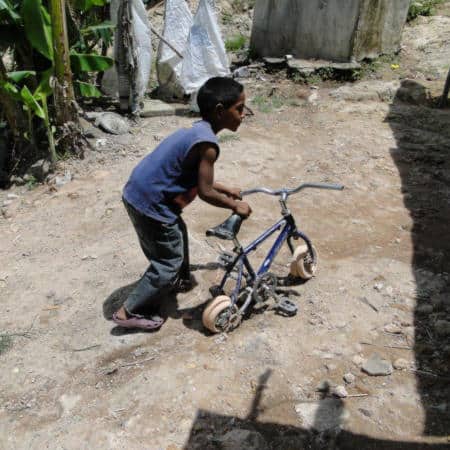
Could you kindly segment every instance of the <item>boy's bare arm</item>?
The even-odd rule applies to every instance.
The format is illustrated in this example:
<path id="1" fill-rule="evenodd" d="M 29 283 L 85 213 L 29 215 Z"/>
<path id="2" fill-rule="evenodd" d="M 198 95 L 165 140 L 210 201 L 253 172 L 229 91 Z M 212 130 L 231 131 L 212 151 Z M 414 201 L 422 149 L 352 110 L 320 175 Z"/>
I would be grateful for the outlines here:
<path id="1" fill-rule="evenodd" d="M 216 188 L 214 182 L 214 165 L 217 155 L 216 149 L 208 144 L 200 146 L 200 160 L 198 176 L 198 193 L 200 198 L 208 203 L 218 207 L 229 209 L 244 217 L 248 217 L 251 212 L 250 206 L 244 202 L 236 200 L 222 191 Z M 230 189 L 225 187 L 227 193 L 230 193 Z M 223 188 L 225 186 L 221 185 L 219 186 Z"/>
<path id="2" fill-rule="evenodd" d="M 234 187 L 229 187 L 223 184 L 218 182 L 214 182 L 213 187 L 218 191 L 226 195 L 231 197 L 236 200 L 241 200 L 242 198 L 241 193 L 241 189 Z"/>

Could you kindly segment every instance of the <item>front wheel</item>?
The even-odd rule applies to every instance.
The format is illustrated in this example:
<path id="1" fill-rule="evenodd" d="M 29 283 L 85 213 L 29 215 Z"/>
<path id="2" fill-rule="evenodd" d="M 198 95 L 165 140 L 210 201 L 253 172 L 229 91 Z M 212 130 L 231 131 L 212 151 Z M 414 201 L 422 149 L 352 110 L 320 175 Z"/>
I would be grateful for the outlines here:
<path id="1" fill-rule="evenodd" d="M 302 244 L 295 249 L 292 260 L 290 270 L 290 274 L 296 277 L 299 277 L 305 280 L 312 278 L 315 274 L 317 269 L 317 259 L 318 257 L 317 252 L 314 246 L 312 246 L 313 255 L 309 254 L 308 248 L 306 244 Z"/>

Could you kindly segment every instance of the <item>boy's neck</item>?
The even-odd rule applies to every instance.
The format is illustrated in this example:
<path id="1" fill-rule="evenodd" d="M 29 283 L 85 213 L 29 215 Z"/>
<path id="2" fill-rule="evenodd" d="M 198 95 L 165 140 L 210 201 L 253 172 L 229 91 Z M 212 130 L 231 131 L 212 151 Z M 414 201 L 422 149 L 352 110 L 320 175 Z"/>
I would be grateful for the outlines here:
<path id="1" fill-rule="evenodd" d="M 215 120 L 210 118 L 202 118 L 202 120 L 208 122 L 210 125 L 214 133 L 215 135 L 223 129 L 223 126 Z"/>

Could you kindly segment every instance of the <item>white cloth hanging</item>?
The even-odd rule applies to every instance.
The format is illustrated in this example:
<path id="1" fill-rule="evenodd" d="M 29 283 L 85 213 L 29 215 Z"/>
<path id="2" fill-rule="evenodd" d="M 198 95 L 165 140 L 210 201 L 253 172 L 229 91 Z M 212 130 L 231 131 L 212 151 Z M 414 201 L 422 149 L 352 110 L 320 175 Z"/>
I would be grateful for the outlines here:
<path id="1" fill-rule="evenodd" d="M 181 75 L 181 83 L 186 93 L 195 96 L 200 87 L 210 78 L 216 76 L 230 76 L 229 65 L 224 44 L 215 12 L 211 4 L 211 0 L 200 0 L 200 2 L 191 27 L 183 56 Z"/>
<path id="2" fill-rule="evenodd" d="M 183 54 L 187 43 L 189 32 L 193 23 L 193 16 L 185 0 L 166 0 L 165 8 L 163 36 L 180 54 Z M 167 97 L 182 98 L 185 93 L 180 78 L 183 59 L 166 44 L 161 40 L 158 47 L 157 66 L 157 73 L 160 91 L 161 95 Z"/>

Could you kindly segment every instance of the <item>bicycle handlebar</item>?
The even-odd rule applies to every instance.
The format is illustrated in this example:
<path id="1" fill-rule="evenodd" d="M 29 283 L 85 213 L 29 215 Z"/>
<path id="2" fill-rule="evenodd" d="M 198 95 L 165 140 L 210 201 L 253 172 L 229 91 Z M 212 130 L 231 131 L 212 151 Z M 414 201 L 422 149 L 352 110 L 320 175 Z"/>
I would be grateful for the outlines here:
<path id="1" fill-rule="evenodd" d="M 296 193 L 306 188 L 313 188 L 335 190 L 343 190 L 345 185 L 337 184 L 315 183 L 301 183 L 298 187 L 289 189 L 290 188 L 284 188 L 276 190 L 272 190 L 264 187 L 262 187 L 246 190 L 241 192 L 242 197 L 253 194 L 258 193 L 262 193 L 270 195 L 283 196 L 288 196 Z"/>

